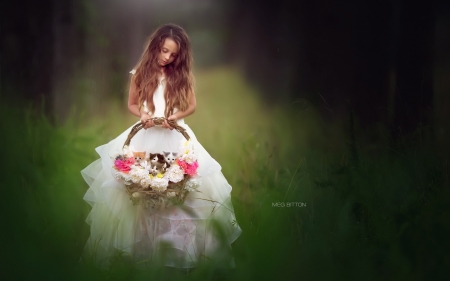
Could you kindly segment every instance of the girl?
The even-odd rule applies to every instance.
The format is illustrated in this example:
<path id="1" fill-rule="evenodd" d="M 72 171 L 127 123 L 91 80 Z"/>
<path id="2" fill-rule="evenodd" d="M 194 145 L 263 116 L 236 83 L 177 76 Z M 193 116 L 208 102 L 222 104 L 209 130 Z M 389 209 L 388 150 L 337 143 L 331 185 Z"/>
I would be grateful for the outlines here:
<path id="1" fill-rule="evenodd" d="M 171 119 L 184 128 L 190 137 L 197 155 L 199 165 L 197 173 L 202 179 L 197 191 L 189 192 L 183 205 L 157 210 L 139 205 L 133 205 L 124 185 L 118 182 L 113 175 L 113 156 L 120 153 L 131 127 L 109 143 L 95 149 L 101 157 L 80 172 L 90 187 L 83 198 L 93 207 L 86 220 L 90 227 L 90 236 L 86 244 L 82 259 L 92 260 L 102 266 L 111 266 L 114 257 L 118 255 L 129 257 L 139 265 L 152 264 L 159 261 L 168 266 L 183 268 L 191 268 L 203 261 L 210 261 L 226 267 L 234 267 L 234 260 L 231 253 L 231 244 L 242 232 L 236 220 L 230 198 L 231 187 L 221 172 L 221 166 L 214 160 L 197 140 L 191 129 L 184 121 L 184 117 L 191 115 L 196 109 L 192 70 L 193 63 L 189 39 L 182 27 L 172 24 L 168 24 L 160 27 L 152 34 L 137 65 L 131 72 L 128 105 L 129 111 L 140 119 L 146 125 L 131 140 L 130 147 L 139 152 L 165 153 L 168 157 L 174 157 L 184 137 L 166 121 Z M 166 117 L 162 125 L 156 127 L 151 117 Z"/>

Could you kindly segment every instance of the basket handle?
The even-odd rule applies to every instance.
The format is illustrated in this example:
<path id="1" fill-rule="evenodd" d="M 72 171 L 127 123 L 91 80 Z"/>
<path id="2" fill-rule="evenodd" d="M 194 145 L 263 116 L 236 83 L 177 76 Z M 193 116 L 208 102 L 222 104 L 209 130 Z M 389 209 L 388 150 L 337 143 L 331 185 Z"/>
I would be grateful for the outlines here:
<path id="1" fill-rule="evenodd" d="M 190 140 L 190 138 L 185 129 L 177 124 L 176 121 L 172 120 L 168 120 L 167 118 L 163 117 L 154 117 L 150 119 L 153 120 L 154 124 L 159 126 L 162 125 L 165 120 L 167 120 L 168 124 L 173 127 L 176 131 L 180 132 L 186 139 L 186 140 Z M 141 130 L 145 125 L 146 124 L 141 122 L 133 126 L 123 146 L 129 146 L 131 140 L 139 130 Z"/>

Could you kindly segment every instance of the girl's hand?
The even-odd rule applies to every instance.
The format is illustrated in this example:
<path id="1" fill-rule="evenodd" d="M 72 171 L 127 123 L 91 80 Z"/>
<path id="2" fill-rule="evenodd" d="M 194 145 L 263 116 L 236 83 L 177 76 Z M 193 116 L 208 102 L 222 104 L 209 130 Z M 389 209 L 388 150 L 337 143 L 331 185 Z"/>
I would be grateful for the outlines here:
<path id="1" fill-rule="evenodd" d="M 146 124 L 144 125 L 144 129 L 147 129 L 151 127 L 155 126 L 155 125 L 151 119 L 151 117 L 147 114 L 143 113 L 145 114 L 142 114 L 140 119 L 142 123 Z"/>
<path id="2" fill-rule="evenodd" d="M 171 130 L 173 130 L 173 127 L 171 126 L 170 125 L 167 121 L 168 120 L 163 120 L 165 121 L 163 122 L 162 127 L 167 128 Z M 169 120 L 172 120 L 176 122 L 177 120 L 177 116 L 174 114 L 167 118 Z"/>

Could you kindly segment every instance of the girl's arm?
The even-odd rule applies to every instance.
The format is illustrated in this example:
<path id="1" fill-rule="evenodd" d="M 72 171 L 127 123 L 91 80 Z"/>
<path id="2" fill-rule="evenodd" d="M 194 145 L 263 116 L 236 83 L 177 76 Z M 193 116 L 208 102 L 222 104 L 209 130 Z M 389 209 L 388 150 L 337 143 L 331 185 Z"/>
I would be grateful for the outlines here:
<path id="1" fill-rule="evenodd" d="M 129 92 L 128 103 L 128 108 L 130 112 L 134 115 L 138 117 L 140 117 L 141 122 L 145 123 L 146 121 L 147 123 L 144 128 L 146 129 L 150 127 L 154 126 L 153 121 L 150 120 L 151 117 L 142 109 L 139 108 L 139 98 L 135 81 L 135 77 L 133 74 L 131 77 Z"/>
<path id="2" fill-rule="evenodd" d="M 195 95 L 191 90 L 189 93 L 189 104 L 188 108 L 184 111 L 178 111 L 172 115 L 167 119 L 171 120 L 175 120 L 181 119 L 193 114 L 195 112 L 196 106 L 196 100 Z"/>
<path id="3" fill-rule="evenodd" d="M 189 94 L 189 104 L 188 108 L 184 111 L 178 111 L 170 116 L 169 115 L 168 120 L 174 120 L 175 122 L 180 119 L 184 118 L 194 113 L 196 108 L 196 100 L 195 95 L 193 91 L 190 91 Z M 166 122 L 168 121 L 164 121 L 162 127 L 168 128 L 172 130 L 173 128 Z"/>
<path id="4" fill-rule="evenodd" d="M 128 110 L 134 115 L 140 118 L 141 114 L 139 107 L 139 98 L 135 81 L 135 78 L 133 74 L 131 77 L 129 92 L 128 101 Z"/>

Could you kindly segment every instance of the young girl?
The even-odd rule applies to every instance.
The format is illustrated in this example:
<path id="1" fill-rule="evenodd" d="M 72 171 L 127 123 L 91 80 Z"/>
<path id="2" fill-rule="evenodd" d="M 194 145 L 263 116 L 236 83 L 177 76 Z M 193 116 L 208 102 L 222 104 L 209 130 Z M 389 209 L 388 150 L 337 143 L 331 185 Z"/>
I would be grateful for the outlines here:
<path id="1" fill-rule="evenodd" d="M 184 137 L 166 121 L 172 120 L 185 129 L 193 143 L 199 166 L 197 172 L 201 179 L 201 183 L 197 190 L 189 192 L 183 204 L 163 209 L 145 208 L 141 205 L 133 205 L 124 185 L 118 182 L 113 175 L 113 157 L 122 151 L 122 147 L 130 131 L 131 127 L 109 143 L 95 149 L 101 157 L 80 172 L 90 187 L 83 198 L 93 207 L 86 220 L 90 227 L 90 236 L 86 244 L 83 259 L 92 260 L 102 266 L 110 266 L 116 256 L 129 257 L 140 265 L 161 262 L 165 265 L 182 268 L 191 268 L 203 261 L 209 261 L 225 267 L 234 267 L 234 261 L 231 251 L 231 244 L 242 232 L 236 221 L 230 196 L 231 188 L 221 171 L 221 167 L 208 153 L 198 141 L 189 126 L 184 122 L 184 118 L 195 112 L 196 104 L 193 83 L 191 46 L 187 35 L 181 27 L 173 24 L 168 24 L 160 27 L 152 34 L 137 65 L 131 72 L 128 105 L 129 111 L 140 119 L 146 125 L 131 140 L 130 146 L 134 151 L 150 153 L 165 153 L 169 158 L 174 157 Z M 160 125 L 156 127 L 151 117 L 163 117 L 168 118 Z"/>

